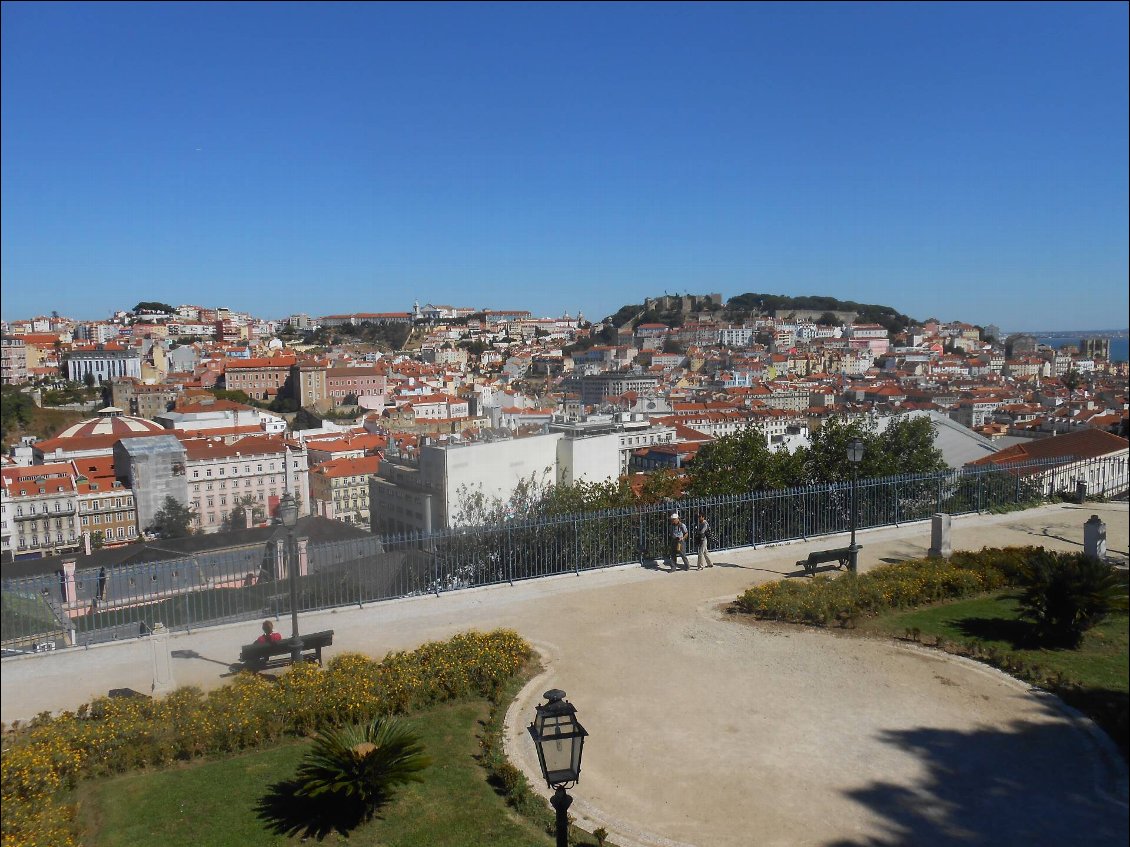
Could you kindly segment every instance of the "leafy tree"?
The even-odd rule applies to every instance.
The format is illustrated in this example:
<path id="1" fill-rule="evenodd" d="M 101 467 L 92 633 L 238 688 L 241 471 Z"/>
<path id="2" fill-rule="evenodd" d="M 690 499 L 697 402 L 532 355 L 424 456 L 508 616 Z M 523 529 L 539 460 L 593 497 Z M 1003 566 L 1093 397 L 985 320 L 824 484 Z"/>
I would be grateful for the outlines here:
<path id="1" fill-rule="evenodd" d="M 87 372 L 83 378 L 83 382 L 85 386 L 89 389 L 94 388 L 96 381 L 94 374 L 91 372 Z"/>
<path id="2" fill-rule="evenodd" d="M 295 430 L 314 429 L 320 429 L 324 420 L 305 408 L 299 408 L 295 417 L 291 427 Z"/>
<path id="3" fill-rule="evenodd" d="M 163 539 L 170 539 L 184 537 L 193 534 L 193 527 L 198 514 L 192 509 L 182 504 L 172 496 L 167 496 L 161 509 L 155 514 L 152 522 L 147 530 L 156 534 Z"/>
<path id="4" fill-rule="evenodd" d="M 252 398 L 242 390 L 236 389 L 211 389 L 210 393 L 218 399 L 244 404 L 251 404 Z"/>
<path id="5" fill-rule="evenodd" d="M 358 397 L 356 393 L 352 392 L 346 394 L 341 401 L 341 405 L 350 406 L 357 405 L 358 401 Z"/>
<path id="6" fill-rule="evenodd" d="M 16 386 L 4 385 L 2 391 L 2 402 L 0 402 L 0 440 L 7 444 L 10 429 L 23 429 L 30 424 L 35 407 L 35 403 L 29 395 L 21 392 Z"/>
<path id="7" fill-rule="evenodd" d="M 836 315 L 829 311 L 825 311 L 820 317 L 815 320 L 818 325 L 833 326 L 837 326 L 840 322 Z"/>
<path id="8" fill-rule="evenodd" d="M 267 407 L 269 411 L 281 413 L 302 412 L 296 400 L 280 391 Z M 315 428 L 320 426 L 320 421 L 312 427 L 307 426 L 303 428 Z"/>
<path id="9" fill-rule="evenodd" d="M 248 510 L 252 511 L 252 525 L 262 522 L 266 515 L 265 509 L 262 503 L 250 495 L 244 495 L 236 500 L 233 508 L 225 517 L 223 521 L 224 529 L 229 531 L 245 529 Z"/>
<path id="10" fill-rule="evenodd" d="M 1071 367 L 1059 380 L 1068 391 L 1073 392 L 1083 383 L 1083 375 L 1077 370 Z"/>
<path id="11" fill-rule="evenodd" d="M 91 545 L 92 549 L 101 549 L 104 545 L 105 539 L 104 531 L 98 530 L 91 533 Z"/>
<path id="12" fill-rule="evenodd" d="M 902 417 L 892 421 L 883 433 L 877 433 L 873 421 L 848 420 L 841 418 L 830 418 L 811 436 L 810 446 L 804 453 L 804 481 L 811 483 L 841 482 L 850 479 L 854 470 L 861 479 L 904 474 L 926 473 L 945 469 L 945 463 L 941 453 L 934 445 L 934 433 L 930 419 Z M 863 457 L 857 468 L 853 468 L 848 456 L 848 444 L 858 438 L 864 445 Z"/>
<path id="13" fill-rule="evenodd" d="M 135 314 L 142 312 L 161 312 L 167 314 L 172 314 L 176 312 L 175 308 L 167 304 L 156 301 L 140 301 L 132 310 Z"/>
<path id="14" fill-rule="evenodd" d="M 737 494 L 760 489 L 789 487 L 797 482 L 792 476 L 795 471 L 795 459 L 784 452 L 771 451 L 761 430 L 755 427 L 748 427 L 732 435 L 723 437 L 702 447 L 688 469 L 689 482 L 688 493 L 697 496 Z"/>
<path id="15" fill-rule="evenodd" d="M 664 340 L 662 347 L 662 352 L 672 354 L 681 354 L 685 352 L 683 346 L 679 342 L 674 339 L 669 337 Z"/>

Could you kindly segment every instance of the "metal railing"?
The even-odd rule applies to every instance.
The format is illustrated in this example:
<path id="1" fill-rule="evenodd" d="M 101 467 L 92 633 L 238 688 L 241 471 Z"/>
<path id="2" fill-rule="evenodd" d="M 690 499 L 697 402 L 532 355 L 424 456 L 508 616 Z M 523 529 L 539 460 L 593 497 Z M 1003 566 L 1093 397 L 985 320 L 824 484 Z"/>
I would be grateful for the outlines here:
<path id="1" fill-rule="evenodd" d="M 701 511 L 711 524 L 714 550 L 761 545 L 847 532 L 851 526 L 850 483 L 840 483 L 682 500 L 651 505 L 428 533 L 382 536 L 309 545 L 297 587 L 299 611 L 312 611 L 600 568 L 661 558 L 667 546 L 668 516 L 675 509 L 689 518 Z M 285 616 L 290 612 L 290 584 L 279 575 L 278 547 L 267 544 L 99 570 L 81 569 L 70 582 L 63 573 L 2 580 L 1 640 L 7 653 L 95 643 L 143 635 L 158 623 L 177 631 L 224 623 Z M 863 480 L 857 482 L 856 524 L 860 530 L 923 520 L 938 512 L 961 514 L 1035 505 L 1060 492 L 1074 495 L 1078 482 L 1085 482 L 1090 497 L 1126 491 L 1130 462 L 1118 461 L 1043 462 Z"/>

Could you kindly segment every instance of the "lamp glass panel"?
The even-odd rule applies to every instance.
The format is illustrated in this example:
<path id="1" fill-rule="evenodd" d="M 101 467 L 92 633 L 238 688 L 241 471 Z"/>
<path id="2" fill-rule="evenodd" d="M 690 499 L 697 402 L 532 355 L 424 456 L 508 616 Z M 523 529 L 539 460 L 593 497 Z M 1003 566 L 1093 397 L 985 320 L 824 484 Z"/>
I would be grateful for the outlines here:
<path id="1" fill-rule="evenodd" d="M 574 759 L 573 748 L 576 738 L 573 733 L 572 721 L 567 717 L 562 718 L 548 717 L 543 725 L 542 746 L 544 753 L 546 770 L 550 772 L 569 770 Z"/>

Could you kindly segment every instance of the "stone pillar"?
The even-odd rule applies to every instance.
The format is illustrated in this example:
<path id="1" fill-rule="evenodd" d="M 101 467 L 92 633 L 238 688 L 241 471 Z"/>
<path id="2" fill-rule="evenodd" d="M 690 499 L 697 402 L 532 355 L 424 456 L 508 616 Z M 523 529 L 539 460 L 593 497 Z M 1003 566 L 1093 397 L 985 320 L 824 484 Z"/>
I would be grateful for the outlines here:
<path id="1" fill-rule="evenodd" d="M 156 623 L 153 628 L 152 634 L 149 640 L 151 650 L 153 673 L 152 692 L 154 696 L 172 691 L 175 687 L 168 641 L 169 635 L 167 628 L 160 623 Z"/>
<path id="2" fill-rule="evenodd" d="M 948 559 L 952 553 L 952 547 L 950 538 L 951 516 L 945 513 L 937 513 L 932 516 L 931 545 L 927 555 L 931 558 L 939 558 Z"/>
<path id="3" fill-rule="evenodd" d="M 300 538 L 296 540 L 297 556 L 297 571 L 298 575 L 304 577 L 308 575 L 308 538 Z"/>
<path id="4" fill-rule="evenodd" d="M 275 541 L 275 576 L 276 580 L 282 580 L 287 578 L 288 574 L 287 549 L 286 551 L 287 541 L 285 537 Z"/>
<path id="5" fill-rule="evenodd" d="M 1090 558 L 1101 561 L 1105 561 L 1107 549 L 1107 535 L 1105 523 L 1096 515 L 1092 515 L 1090 519 L 1084 523 L 1084 553 Z"/>
<path id="6" fill-rule="evenodd" d="M 76 563 L 77 559 L 66 559 L 62 561 L 63 575 L 63 582 L 62 587 L 63 603 L 68 604 L 76 602 L 76 581 L 75 577 Z"/>

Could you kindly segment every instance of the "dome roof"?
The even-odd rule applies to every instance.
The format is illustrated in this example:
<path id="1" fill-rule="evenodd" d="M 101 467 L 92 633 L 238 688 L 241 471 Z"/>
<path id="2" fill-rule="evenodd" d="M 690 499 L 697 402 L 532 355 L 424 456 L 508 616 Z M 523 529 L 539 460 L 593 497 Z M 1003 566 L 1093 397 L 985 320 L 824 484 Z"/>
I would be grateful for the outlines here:
<path id="1" fill-rule="evenodd" d="M 108 407 L 99 411 L 99 417 L 84 420 L 69 427 L 55 437 L 56 439 L 73 438 L 81 438 L 112 435 L 123 436 L 153 434 L 172 434 L 156 422 L 144 418 L 123 415 L 120 409 Z"/>

